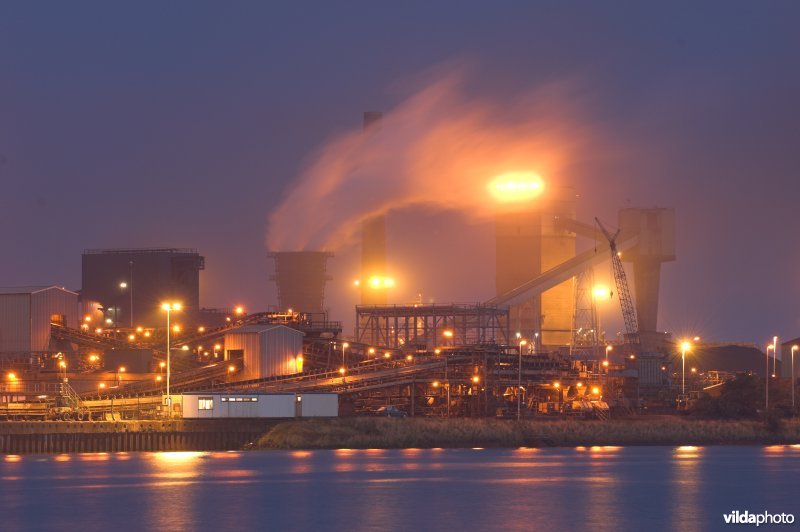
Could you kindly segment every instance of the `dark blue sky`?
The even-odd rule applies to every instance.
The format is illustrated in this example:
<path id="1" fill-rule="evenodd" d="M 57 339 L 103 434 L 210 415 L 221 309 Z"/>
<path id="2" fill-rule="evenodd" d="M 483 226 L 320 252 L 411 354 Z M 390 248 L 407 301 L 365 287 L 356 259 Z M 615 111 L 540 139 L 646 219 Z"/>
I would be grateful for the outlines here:
<path id="1" fill-rule="evenodd" d="M 196 246 L 207 259 L 202 304 L 225 307 L 240 301 L 255 309 L 275 304 L 264 240 L 267 217 L 318 147 L 338 134 L 359 127 L 362 110 L 390 110 L 408 96 L 416 79 L 433 68 L 454 62 L 470 65 L 464 91 L 495 103 L 547 83 L 566 79 L 580 87 L 586 121 L 608 133 L 617 154 L 588 153 L 571 168 L 581 199 L 579 218 L 615 220 L 618 206 L 675 206 L 678 214 L 678 261 L 663 268 L 660 327 L 715 339 L 764 342 L 775 333 L 784 337 L 800 335 L 796 199 L 800 164 L 800 34 L 796 30 L 800 7 L 796 2 L 613 2 L 457 2 L 382 2 L 205 3 L 18 2 L 0 4 L 0 243 L 0 285 L 53 283 L 79 289 L 81 250 L 90 247 Z M 390 216 L 393 253 L 404 256 L 436 248 L 448 259 L 428 262 L 426 275 L 408 290 L 434 294 L 437 300 L 477 301 L 493 295 L 491 225 L 466 225 L 453 214 L 427 214 L 426 227 L 437 227 L 436 238 L 421 236 L 405 214 Z M 350 320 L 356 295 L 349 290 L 355 250 L 338 250 L 329 302 L 336 318 Z"/>

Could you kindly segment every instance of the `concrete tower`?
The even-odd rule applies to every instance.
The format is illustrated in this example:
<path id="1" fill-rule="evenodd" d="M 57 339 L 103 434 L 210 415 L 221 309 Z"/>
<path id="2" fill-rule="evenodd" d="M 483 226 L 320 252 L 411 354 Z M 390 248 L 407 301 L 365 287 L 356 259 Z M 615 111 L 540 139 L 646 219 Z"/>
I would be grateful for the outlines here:
<path id="1" fill-rule="evenodd" d="M 361 305 L 385 305 L 388 301 L 386 289 L 381 288 L 377 289 L 372 286 L 369 280 L 375 277 L 382 278 L 386 277 L 387 271 L 386 228 L 386 216 L 382 214 L 366 219 L 362 224 L 361 275 Z M 365 132 L 380 127 L 380 122 L 382 118 L 382 113 L 376 112 L 365 112 L 363 118 L 363 128 Z"/>
<path id="2" fill-rule="evenodd" d="M 619 226 L 623 235 L 638 234 L 638 243 L 634 248 L 622 254 L 622 260 L 633 263 L 635 303 L 642 344 L 646 349 L 650 343 L 647 338 L 656 336 L 658 311 L 661 263 L 676 260 L 675 217 L 674 209 L 660 208 L 646 209 L 627 208 L 619 210 Z"/>
<path id="3" fill-rule="evenodd" d="M 575 256 L 575 235 L 567 230 L 556 227 L 555 220 L 557 216 L 571 219 L 575 217 L 575 192 L 570 186 L 546 188 L 542 196 L 532 201 L 532 206 L 513 211 L 499 213 L 496 218 L 496 292 L 500 295 L 519 286 L 555 266 Z M 540 344 L 553 346 L 568 345 L 571 341 L 574 297 L 573 282 L 569 280 L 510 309 L 510 327 L 512 332 L 520 332 L 529 339 L 535 333 L 540 333 Z"/>
<path id="4" fill-rule="evenodd" d="M 270 278 L 276 281 L 278 292 L 278 305 L 281 310 L 286 310 L 290 308 L 295 311 L 311 313 L 324 312 L 324 291 L 326 282 L 331 279 L 326 273 L 327 260 L 334 255 L 330 252 L 318 251 L 304 251 L 302 252 L 271 252 L 268 257 L 275 259 L 275 275 Z"/>

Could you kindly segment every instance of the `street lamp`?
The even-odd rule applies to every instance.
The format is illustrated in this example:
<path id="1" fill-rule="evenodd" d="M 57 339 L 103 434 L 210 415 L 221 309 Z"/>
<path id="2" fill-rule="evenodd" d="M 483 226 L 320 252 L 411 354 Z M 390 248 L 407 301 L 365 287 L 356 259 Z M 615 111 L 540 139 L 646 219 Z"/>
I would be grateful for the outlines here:
<path id="1" fill-rule="evenodd" d="M 795 409 L 795 382 L 794 359 L 794 354 L 796 350 L 798 350 L 799 345 L 793 345 L 791 349 L 791 376 L 790 383 L 791 387 L 792 407 L 792 414 L 794 417 Z"/>
<path id="2" fill-rule="evenodd" d="M 161 304 L 161 309 L 167 312 L 166 331 L 166 340 L 167 360 L 166 367 L 167 371 L 166 376 L 166 389 L 167 401 L 171 404 L 170 395 L 171 360 L 170 349 L 170 315 L 171 311 L 180 311 L 182 307 L 181 303 L 171 302 L 173 303 L 166 302 Z M 170 410 L 170 416 L 171 414 L 171 408 Z"/>
<path id="3" fill-rule="evenodd" d="M 521 392 L 522 388 L 521 386 L 522 354 L 522 350 L 525 345 L 527 345 L 527 341 L 522 339 L 521 339 L 519 343 L 519 350 L 518 373 L 518 379 L 517 402 L 517 420 L 519 421 L 521 418 Z"/>
<path id="4" fill-rule="evenodd" d="M 765 409 L 766 415 L 768 415 L 769 409 L 769 397 L 768 393 L 769 389 L 769 375 L 770 377 L 769 368 L 769 351 L 775 347 L 773 344 L 768 344 L 766 351 L 766 363 L 765 386 Z"/>
<path id="5" fill-rule="evenodd" d="M 778 337 L 774 335 L 773 340 L 773 370 L 772 377 L 775 378 L 776 376 L 777 353 L 777 341 Z"/>
<path id="6" fill-rule="evenodd" d="M 691 344 L 687 341 L 681 343 L 682 367 L 682 395 L 685 395 L 685 360 L 686 352 L 691 348 Z"/>
<path id="7" fill-rule="evenodd" d="M 345 354 L 345 349 L 349 347 L 349 343 L 345 342 L 343 343 L 342 344 L 342 366 L 343 368 L 346 367 Z"/>

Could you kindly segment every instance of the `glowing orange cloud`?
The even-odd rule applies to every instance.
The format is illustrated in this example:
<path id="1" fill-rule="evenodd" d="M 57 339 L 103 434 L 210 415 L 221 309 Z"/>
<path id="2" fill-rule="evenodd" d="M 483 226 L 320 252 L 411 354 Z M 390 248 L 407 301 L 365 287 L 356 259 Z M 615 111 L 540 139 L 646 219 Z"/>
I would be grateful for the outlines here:
<path id="1" fill-rule="evenodd" d="M 498 209 L 514 208 L 544 199 L 551 184 L 571 184 L 566 168 L 590 143 L 589 127 L 577 118 L 575 90 L 567 85 L 552 85 L 499 103 L 462 95 L 464 75 L 453 71 L 443 74 L 386 114 L 379 126 L 366 131 L 356 130 L 341 135 L 324 145 L 295 180 L 281 203 L 270 215 L 267 239 L 268 249 L 286 251 L 308 249 L 334 250 L 352 242 L 359 231 L 363 220 L 374 215 L 415 206 L 429 207 L 433 210 L 459 210 L 478 220 L 493 216 Z"/>

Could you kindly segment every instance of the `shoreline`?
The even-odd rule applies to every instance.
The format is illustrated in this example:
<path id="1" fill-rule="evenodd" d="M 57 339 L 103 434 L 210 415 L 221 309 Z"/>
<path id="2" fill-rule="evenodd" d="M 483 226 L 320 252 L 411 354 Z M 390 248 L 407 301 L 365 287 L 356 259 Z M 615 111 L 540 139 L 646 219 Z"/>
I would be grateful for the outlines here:
<path id="1" fill-rule="evenodd" d="M 538 420 L 452 419 L 413 418 L 409 419 L 353 418 L 294 420 L 278 423 L 251 445 L 250 450 L 378 449 L 485 448 L 528 448 L 604 446 L 759 445 L 800 445 L 800 421 L 787 420 L 772 428 L 759 421 L 745 420 L 697 420 L 661 417 L 655 419 L 641 418 L 602 421 L 586 420 Z"/>

